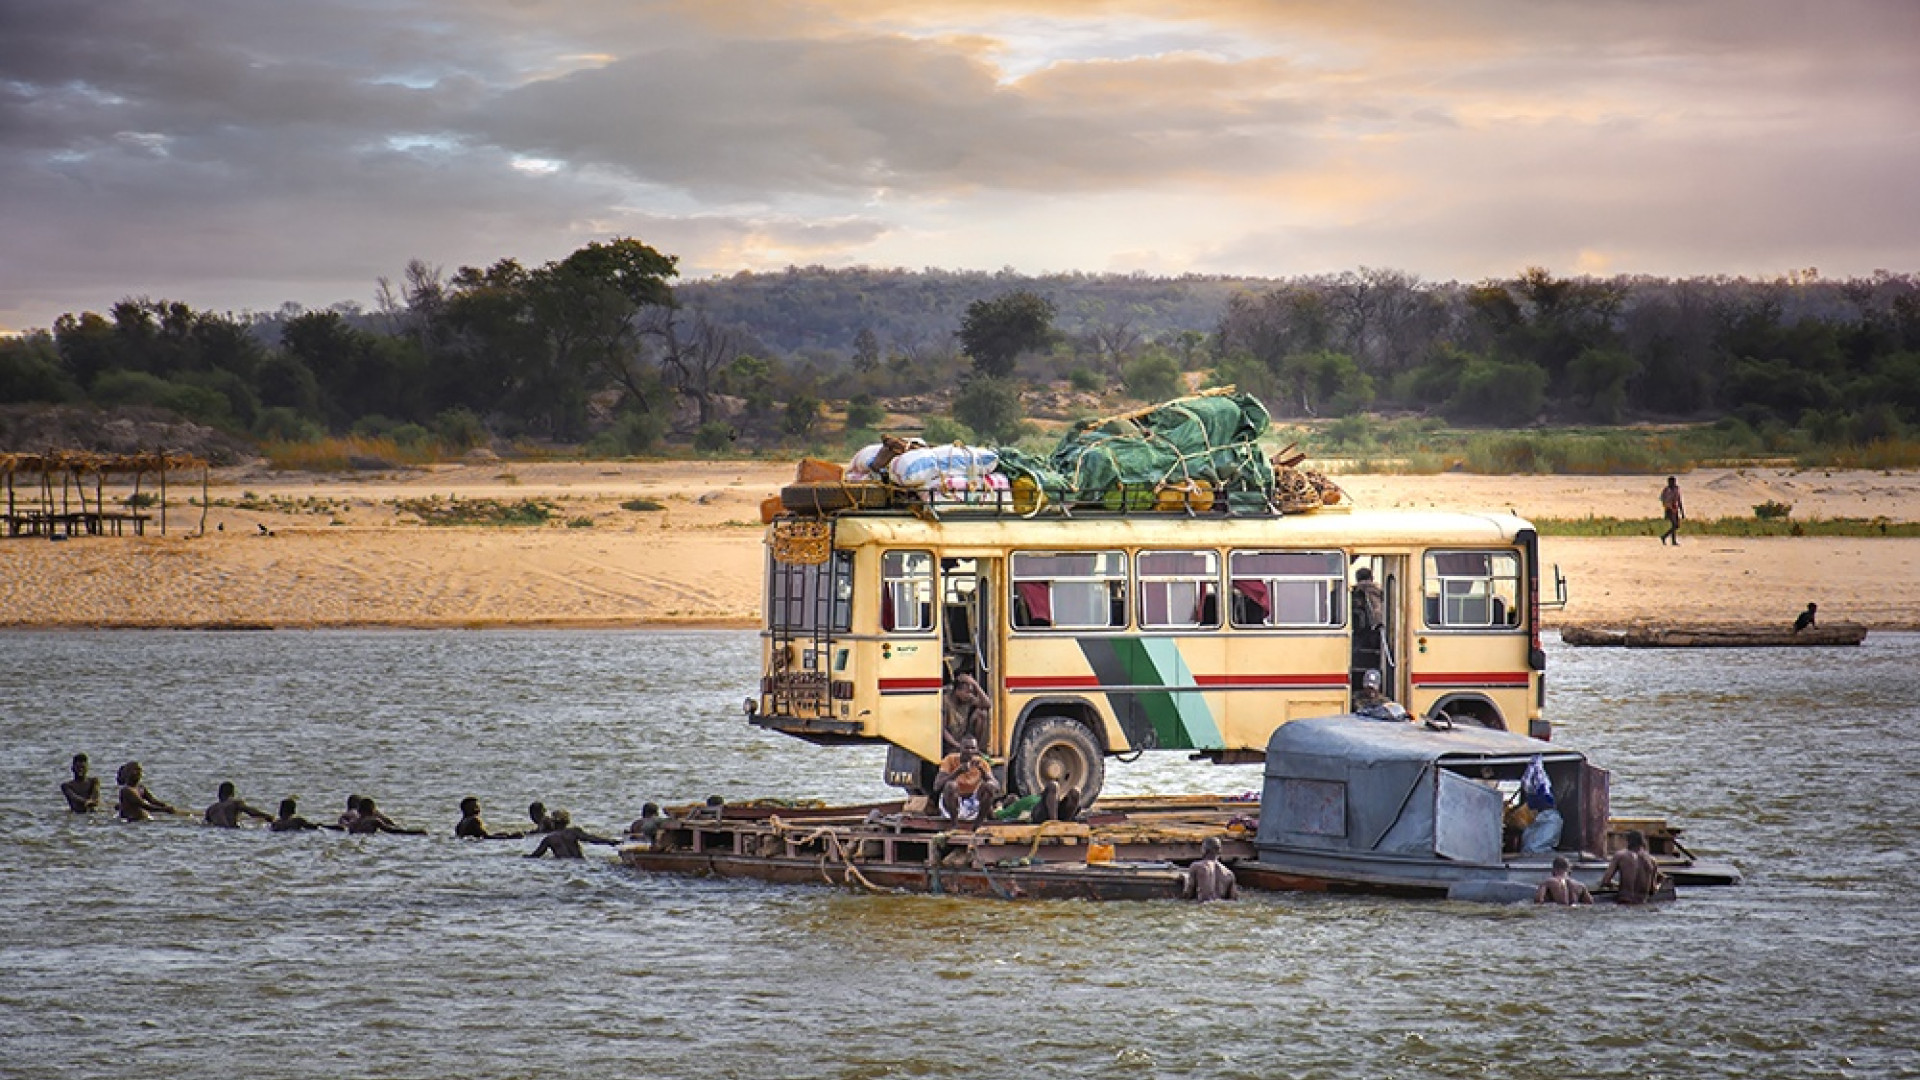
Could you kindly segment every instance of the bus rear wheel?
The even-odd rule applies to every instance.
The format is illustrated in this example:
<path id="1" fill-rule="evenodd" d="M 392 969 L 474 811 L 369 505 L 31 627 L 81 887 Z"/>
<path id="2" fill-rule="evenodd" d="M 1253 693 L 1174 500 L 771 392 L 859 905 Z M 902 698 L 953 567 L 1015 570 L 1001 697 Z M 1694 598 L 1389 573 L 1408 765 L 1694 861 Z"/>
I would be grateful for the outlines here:
<path id="1" fill-rule="evenodd" d="M 1022 739 L 1014 767 L 1014 779 L 1020 795 L 1040 793 L 1049 781 L 1056 782 L 1062 791 L 1072 788 L 1080 790 L 1082 807 L 1092 805 L 1104 783 L 1104 756 L 1090 732 L 1081 724 L 1063 717 L 1046 717 L 1033 722 Z"/>

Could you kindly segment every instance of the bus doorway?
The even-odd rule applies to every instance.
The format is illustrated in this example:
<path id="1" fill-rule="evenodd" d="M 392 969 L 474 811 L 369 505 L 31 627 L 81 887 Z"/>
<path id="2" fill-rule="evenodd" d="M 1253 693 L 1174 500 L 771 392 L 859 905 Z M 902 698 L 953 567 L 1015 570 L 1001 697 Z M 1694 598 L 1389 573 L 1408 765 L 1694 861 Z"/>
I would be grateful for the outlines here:
<path id="1" fill-rule="evenodd" d="M 997 639 L 992 601 L 994 593 L 991 570 L 994 561 L 951 557 L 941 560 L 941 635 L 943 682 L 948 688 L 962 675 L 972 677 L 990 700 L 991 719 L 979 737 L 982 751 L 988 752 L 999 743 L 1006 722 L 1001 715 L 998 671 L 993 646 Z"/>
<path id="2" fill-rule="evenodd" d="M 1349 623 L 1351 635 L 1351 685 L 1357 693 L 1369 671 L 1378 673 L 1381 692 L 1393 701 L 1406 702 L 1408 689 L 1402 658 L 1406 641 L 1405 618 L 1407 556 L 1357 553 L 1352 557 L 1349 568 L 1350 596 Z"/>

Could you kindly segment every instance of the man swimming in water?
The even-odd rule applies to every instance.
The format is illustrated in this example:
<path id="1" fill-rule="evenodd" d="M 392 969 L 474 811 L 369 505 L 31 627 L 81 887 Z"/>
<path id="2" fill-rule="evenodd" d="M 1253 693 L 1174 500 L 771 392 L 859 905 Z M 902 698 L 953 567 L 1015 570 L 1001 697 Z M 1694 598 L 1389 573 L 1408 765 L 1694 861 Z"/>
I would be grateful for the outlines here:
<path id="1" fill-rule="evenodd" d="M 1237 882 L 1231 870 L 1220 861 L 1221 844 L 1219 838 L 1210 836 L 1203 840 L 1201 858 L 1190 865 L 1184 877 L 1182 891 L 1183 897 L 1203 903 L 1217 901 L 1233 900 L 1237 898 Z"/>
<path id="2" fill-rule="evenodd" d="M 282 800 L 278 809 L 279 813 L 269 826 L 271 832 L 284 832 L 318 830 L 321 826 L 297 815 L 297 801 L 290 797 Z"/>
<path id="3" fill-rule="evenodd" d="M 553 829 L 545 834 L 536 849 L 528 854 L 527 858 L 537 858 L 550 852 L 557 858 L 579 859 L 584 857 L 582 843 L 588 843 L 617 846 L 621 841 L 590 834 L 580 828 L 571 825 L 568 811 L 556 810 L 549 815 Z"/>
<path id="4" fill-rule="evenodd" d="M 365 835 L 377 833 L 387 833 L 399 835 L 426 835 L 426 830 L 403 828 L 379 811 L 371 797 L 360 797 L 358 807 L 358 815 L 348 829 L 351 834 Z"/>
<path id="5" fill-rule="evenodd" d="M 141 764 L 136 761 L 123 764 L 116 773 L 118 788 L 118 816 L 127 821 L 150 821 L 153 813 L 175 814 L 179 812 L 172 806 L 156 799 L 142 783 L 143 771 Z"/>
<path id="6" fill-rule="evenodd" d="M 346 810 L 337 818 L 337 828 L 342 831 L 351 832 L 360 815 L 361 796 L 354 794 L 348 796 L 346 802 Z"/>
<path id="7" fill-rule="evenodd" d="M 61 783 L 61 791 L 70 810 L 75 813 L 91 813 L 99 808 L 99 778 L 89 774 L 89 757 L 84 753 L 78 753 L 71 760 L 72 779 Z"/>
<path id="8" fill-rule="evenodd" d="M 661 834 L 668 820 L 661 815 L 659 806 L 651 801 L 643 805 L 641 817 L 632 823 L 629 830 L 629 839 L 647 843 L 652 850 L 659 850 L 661 845 Z"/>
<path id="9" fill-rule="evenodd" d="M 1589 905 L 1593 903 L 1590 891 L 1582 884 L 1570 876 L 1571 863 L 1563 856 L 1557 856 L 1552 860 L 1550 877 L 1537 887 L 1534 899 L 1536 904 L 1555 904 L 1564 906 Z"/>
<path id="10" fill-rule="evenodd" d="M 1660 876 L 1658 865 L 1647 851 L 1645 836 L 1640 830 L 1632 830 L 1627 833 L 1626 850 L 1614 854 L 1597 886 L 1603 891 L 1618 877 L 1618 889 L 1617 902 L 1621 904 L 1646 904 L 1658 890 Z"/>
<path id="11" fill-rule="evenodd" d="M 524 833 L 490 832 L 480 817 L 480 804 L 477 797 L 470 796 L 463 799 L 460 804 L 462 817 L 455 827 L 454 833 L 456 837 L 478 839 L 514 839 L 523 838 Z"/>
<path id="12" fill-rule="evenodd" d="M 269 823 L 274 820 L 272 816 L 249 805 L 238 797 L 235 785 L 231 782 L 222 782 L 217 789 L 217 801 L 206 809 L 203 823 L 219 827 L 238 828 L 240 816 L 249 816 Z"/>
<path id="13" fill-rule="evenodd" d="M 527 835 L 542 834 L 551 831 L 557 827 L 545 807 L 543 802 L 535 801 L 528 806 L 528 815 L 533 827 L 529 829 Z"/>

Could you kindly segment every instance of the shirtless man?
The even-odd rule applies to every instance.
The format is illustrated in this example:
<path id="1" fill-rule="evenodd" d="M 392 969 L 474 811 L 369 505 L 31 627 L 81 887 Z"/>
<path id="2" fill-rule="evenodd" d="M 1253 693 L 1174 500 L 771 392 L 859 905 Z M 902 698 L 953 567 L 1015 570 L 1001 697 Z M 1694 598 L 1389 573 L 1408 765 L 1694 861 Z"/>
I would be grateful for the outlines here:
<path id="1" fill-rule="evenodd" d="M 362 797 L 356 794 L 347 796 L 346 809 L 337 819 L 337 828 L 342 831 L 351 832 L 360 815 L 360 805 Z"/>
<path id="2" fill-rule="evenodd" d="M 629 830 L 629 839 L 647 843 L 650 849 L 659 850 L 661 842 L 661 834 L 667 822 L 656 803 L 648 802 L 643 805 L 641 817 L 632 823 Z"/>
<path id="3" fill-rule="evenodd" d="M 463 799 L 460 804 L 462 816 L 454 831 L 456 837 L 474 839 L 518 839 L 524 837 L 525 833 L 492 832 L 488 830 L 480 816 L 480 805 L 477 797 L 470 796 Z"/>
<path id="4" fill-rule="evenodd" d="M 219 827 L 238 828 L 240 816 L 248 816 L 270 823 L 274 820 L 272 816 L 247 804 L 237 796 L 236 787 L 232 782 L 222 782 L 217 789 L 217 801 L 206 809 L 203 823 Z"/>
<path id="5" fill-rule="evenodd" d="M 359 798 L 358 815 L 348 829 L 350 833 L 364 835 L 376 833 L 388 833 L 402 835 L 426 835 L 426 829 L 407 829 L 398 825 L 378 810 L 373 799 L 369 797 Z"/>
<path id="6" fill-rule="evenodd" d="M 543 834 L 552 830 L 556 827 L 543 802 L 535 801 L 529 805 L 528 814 L 533 827 L 527 831 L 527 835 Z"/>
<path id="7" fill-rule="evenodd" d="M 1195 900 L 1202 903 L 1237 899 L 1237 883 L 1232 871 L 1218 860 L 1222 842 L 1216 837 L 1208 837 L 1203 841 L 1201 858 L 1192 863 L 1184 877 L 1182 892 L 1183 898 Z"/>
<path id="8" fill-rule="evenodd" d="M 89 774 L 89 758 L 85 753 L 75 754 L 71 761 L 72 779 L 61 783 L 61 791 L 71 811 L 75 813 L 91 813 L 99 808 L 99 778 Z"/>
<path id="9" fill-rule="evenodd" d="M 1598 885 L 1599 889 L 1604 890 L 1618 877 L 1617 902 L 1621 904 L 1642 904 L 1649 901 L 1658 888 L 1660 875 L 1657 864 L 1647 851 L 1644 834 L 1639 829 L 1627 832 L 1627 849 L 1613 855 Z"/>
<path id="10" fill-rule="evenodd" d="M 979 755 L 977 741 L 970 737 L 961 741 L 959 750 L 943 759 L 933 788 L 943 814 L 949 822 L 957 825 L 964 819 L 977 823 L 985 821 L 991 813 L 999 792 L 990 764 Z"/>
<path id="11" fill-rule="evenodd" d="M 153 813 L 175 814 L 179 812 L 173 807 L 156 799 L 142 783 L 143 769 L 139 762 L 127 762 L 120 767 L 116 775 L 118 786 L 118 815 L 125 821 L 149 821 Z"/>
<path id="12" fill-rule="evenodd" d="M 283 832 L 316 830 L 323 827 L 297 815 L 297 801 L 292 798 L 284 798 L 278 806 L 279 815 L 268 825 L 271 832 Z"/>
<path id="13" fill-rule="evenodd" d="M 536 849 L 528 854 L 527 858 L 537 858 L 550 852 L 557 858 L 579 859 L 584 857 L 582 843 L 617 846 L 621 841 L 592 835 L 580 828 L 570 825 L 570 816 L 566 810 L 555 810 L 549 815 L 553 829 L 544 835 Z"/>
<path id="14" fill-rule="evenodd" d="M 1590 891 L 1582 884 L 1570 876 L 1570 863 L 1568 859 L 1556 856 L 1551 865 L 1551 876 L 1537 887 L 1534 899 L 1536 904 L 1555 904 L 1565 906 L 1586 905 L 1594 903 Z"/>

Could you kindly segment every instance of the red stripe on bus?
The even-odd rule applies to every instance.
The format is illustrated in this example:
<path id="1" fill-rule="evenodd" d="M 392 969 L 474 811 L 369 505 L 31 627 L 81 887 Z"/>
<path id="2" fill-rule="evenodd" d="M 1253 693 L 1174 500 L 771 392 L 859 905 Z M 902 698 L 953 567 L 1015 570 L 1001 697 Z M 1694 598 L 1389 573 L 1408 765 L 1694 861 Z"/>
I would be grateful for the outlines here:
<path id="1" fill-rule="evenodd" d="M 1008 676 L 1005 681 L 1008 690 L 1077 689 L 1097 689 L 1102 685 L 1098 676 L 1091 675 L 1077 676 L 1048 675 L 1050 676 Z"/>
<path id="2" fill-rule="evenodd" d="M 1194 675 L 1196 685 L 1204 687 L 1290 687 L 1316 688 L 1334 687 L 1345 688 L 1349 683 L 1346 673 L 1316 674 L 1257 674 L 1234 673 L 1218 675 Z"/>
<path id="3" fill-rule="evenodd" d="M 1526 672 L 1482 672 L 1426 673 L 1412 673 L 1411 680 L 1414 686 L 1479 686 L 1524 687 L 1529 684 Z"/>
<path id="4" fill-rule="evenodd" d="M 889 693 L 903 693 L 936 692 L 941 689 L 942 681 L 938 676 L 927 678 L 910 678 L 880 679 L 878 683 L 879 691 L 884 694 Z"/>

